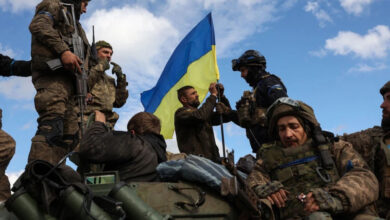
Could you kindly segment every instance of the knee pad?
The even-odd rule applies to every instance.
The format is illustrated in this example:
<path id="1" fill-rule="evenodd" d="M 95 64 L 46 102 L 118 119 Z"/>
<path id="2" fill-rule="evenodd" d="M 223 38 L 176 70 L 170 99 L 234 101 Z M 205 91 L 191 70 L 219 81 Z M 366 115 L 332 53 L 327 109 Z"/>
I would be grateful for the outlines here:
<path id="1" fill-rule="evenodd" d="M 63 118 L 59 117 L 56 118 L 51 120 L 49 120 L 38 122 L 38 130 L 36 134 L 37 135 L 41 135 L 45 136 L 47 142 L 51 145 L 60 146 L 64 146 L 63 138 L 63 134 L 64 126 Z"/>

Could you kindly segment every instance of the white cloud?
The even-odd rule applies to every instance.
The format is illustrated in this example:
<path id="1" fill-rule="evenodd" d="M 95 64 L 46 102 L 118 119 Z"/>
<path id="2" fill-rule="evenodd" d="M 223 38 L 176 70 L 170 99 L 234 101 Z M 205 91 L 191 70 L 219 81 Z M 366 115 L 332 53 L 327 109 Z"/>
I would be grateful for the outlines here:
<path id="1" fill-rule="evenodd" d="M 16 54 L 13 50 L 7 47 L 4 47 L 0 42 L 0 53 L 2 54 L 10 57 L 13 58 Z"/>
<path id="2" fill-rule="evenodd" d="M 383 70 L 387 68 L 387 65 L 383 63 L 378 63 L 373 65 L 363 64 L 359 64 L 355 67 L 349 69 L 348 72 L 370 72 Z"/>
<path id="3" fill-rule="evenodd" d="M 0 0 L 0 9 L 1 7 L 3 11 L 9 11 L 9 10 L 14 13 L 20 12 L 26 10 L 33 10 L 35 7 L 41 0 Z"/>
<path id="4" fill-rule="evenodd" d="M 35 121 L 31 120 L 29 121 L 23 125 L 22 124 L 21 130 L 27 130 L 31 128 L 32 128 L 33 124 L 34 126 L 34 122 Z"/>
<path id="5" fill-rule="evenodd" d="M 7 172 L 6 174 L 8 177 L 11 187 L 12 187 L 15 182 L 24 171 L 25 170 L 20 170 L 22 171 L 10 172 L 9 173 Z"/>
<path id="6" fill-rule="evenodd" d="M 121 8 L 114 8 L 107 10 L 104 9 L 95 11 L 89 18 L 83 21 L 84 26 L 86 30 L 87 35 L 91 40 L 92 32 L 92 25 L 95 25 L 95 30 L 96 40 L 105 40 L 112 44 L 114 52 L 112 60 L 123 66 L 124 71 L 127 75 L 130 84 L 133 90 L 142 91 L 142 89 L 151 88 L 157 79 L 171 52 L 178 40 L 178 32 L 166 18 L 157 17 L 150 12 L 143 8 L 126 6 Z"/>
<path id="7" fill-rule="evenodd" d="M 309 54 L 313 56 L 319 57 L 323 57 L 327 55 L 327 50 L 326 50 L 322 48 L 316 51 L 310 51 Z"/>
<path id="8" fill-rule="evenodd" d="M 334 21 L 332 19 L 326 11 L 320 8 L 319 2 L 315 1 L 308 1 L 304 8 L 304 9 L 306 12 L 310 12 L 315 16 L 319 23 L 320 27 L 325 27 L 326 24 Z"/>
<path id="9" fill-rule="evenodd" d="M 0 94 L 1 94 L 8 99 L 19 100 L 29 100 L 33 98 L 35 94 L 35 90 L 32 84 L 31 79 L 30 77 L 26 78 L 16 77 L 12 77 L 10 78 L 6 78 L 0 79 Z"/>
<path id="10" fill-rule="evenodd" d="M 365 59 L 370 58 L 382 58 L 386 57 L 388 52 L 390 49 L 390 31 L 388 26 L 383 25 L 379 25 L 369 30 L 367 34 L 363 36 L 353 32 L 349 31 L 343 31 L 339 32 L 337 36 L 333 38 L 326 40 L 325 49 L 332 51 L 336 55 L 343 55 L 354 54 L 354 55 Z"/>
<path id="11" fill-rule="evenodd" d="M 341 5 L 347 13 L 352 14 L 357 16 L 361 14 L 363 12 L 364 8 L 368 8 L 366 7 L 374 1 L 372 0 L 340 0 L 340 3 Z"/>

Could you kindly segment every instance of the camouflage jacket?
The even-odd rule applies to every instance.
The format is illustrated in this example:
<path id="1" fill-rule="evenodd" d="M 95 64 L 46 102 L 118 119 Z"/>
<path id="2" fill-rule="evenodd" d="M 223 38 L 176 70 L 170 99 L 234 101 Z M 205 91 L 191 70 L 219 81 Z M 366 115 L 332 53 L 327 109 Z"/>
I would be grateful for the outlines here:
<path id="1" fill-rule="evenodd" d="M 85 58 L 83 61 L 84 69 L 88 71 L 88 62 L 90 51 L 89 44 L 84 31 L 79 21 L 76 21 L 77 28 L 73 26 L 73 19 L 70 13 L 65 13 L 70 24 L 66 24 L 62 9 L 66 10 L 61 4 L 59 0 L 44 0 L 37 5 L 34 17 L 31 22 L 29 28 L 32 35 L 31 47 L 32 67 L 32 72 L 33 82 L 42 75 L 52 74 L 46 62 L 53 59 L 60 58 L 61 54 L 72 47 L 72 34 L 77 30 L 84 43 L 84 54 Z M 61 67 L 56 73 L 70 74 Z"/>
<path id="2" fill-rule="evenodd" d="M 378 204 L 380 211 L 386 209 L 389 213 L 388 215 L 390 216 L 390 205 L 388 201 L 386 203 L 385 200 L 390 200 L 390 151 L 388 143 L 390 138 L 390 132 L 385 133 L 381 127 L 377 126 L 368 129 L 350 134 L 345 134 L 340 138 L 351 143 L 355 149 L 357 151 L 361 154 L 363 158 L 368 164 L 377 177 L 379 181 L 380 187 L 380 200 Z"/>
<path id="3" fill-rule="evenodd" d="M 125 104 L 128 97 L 128 90 L 126 89 L 127 83 L 126 79 L 126 75 L 123 74 L 123 77 L 117 79 L 116 84 L 114 79 L 106 74 L 104 65 L 102 63 L 98 63 L 90 69 L 88 80 L 88 85 L 89 91 L 92 95 L 93 99 L 92 103 L 87 105 L 86 114 L 94 112 L 96 109 L 104 113 L 108 113 L 112 112 L 114 107 L 117 108 L 121 107 Z"/>
<path id="4" fill-rule="evenodd" d="M 350 143 L 343 141 L 339 141 L 330 146 L 330 150 L 340 178 L 333 183 L 321 188 L 329 191 L 332 195 L 340 199 L 343 205 L 344 213 L 354 213 L 366 206 L 374 202 L 378 197 L 378 183 L 375 177 L 359 154 L 355 151 Z M 259 159 L 256 163 L 254 168 L 249 176 L 247 180 L 248 185 L 253 189 L 257 186 L 264 185 L 276 179 L 271 179 L 271 170 L 268 170 L 262 159 Z M 301 180 L 296 182 L 291 185 L 286 188 L 297 187 L 304 184 L 308 191 L 312 187 L 310 182 L 305 182 Z M 260 152 L 260 157 L 262 156 L 263 148 Z M 302 164 L 297 166 L 306 166 Z M 281 181 L 283 185 L 286 182 Z M 302 169 L 299 173 L 304 171 Z M 279 145 L 274 146 L 280 146 L 280 142 Z M 295 195 L 290 195 L 294 197 Z"/>
<path id="5" fill-rule="evenodd" d="M 201 155 L 215 162 L 220 162 L 220 157 L 217 145 L 216 144 L 212 126 L 220 124 L 220 115 L 213 111 L 216 104 L 217 98 L 211 94 L 202 106 L 198 109 L 187 107 L 179 108 L 175 113 L 175 130 L 179 149 L 181 153 Z M 237 115 L 233 112 L 230 114 L 223 115 L 224 122 L 229 122 Z M 231 107 L 226 97 L 222 97 L 221 100 L 226 106 Z"/>
<path id="6" fill-rule="evenodd" d="M 10 185 L 8 178 L 5 174 L 5 171 L 9 163 L 15 152 L 15 144 L 16 144 L 13 138 L 8 134 L 4 131 L 0 129 L 0 201 L 3 201 L 7 199 L 11 196 Z"/>

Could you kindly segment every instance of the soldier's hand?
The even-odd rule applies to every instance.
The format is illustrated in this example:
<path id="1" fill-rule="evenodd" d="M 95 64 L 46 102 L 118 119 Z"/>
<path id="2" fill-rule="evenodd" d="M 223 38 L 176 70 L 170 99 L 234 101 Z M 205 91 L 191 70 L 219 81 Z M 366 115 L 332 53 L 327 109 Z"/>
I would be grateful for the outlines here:
<path id="1" fill-rule="evenodd" d="M 65 69 L 72 71 L 76 71 L 81 74 L 81 69 L 80 64 L 81 66 L 82 62 L 79 57 L 78 57 L 70 51 L 69 50 L 64 52 L 61 55 L 61 61 Z"/>
<path id="2" fill-rule="evenodd" d="M 217 84 L 216 85 L 216 86 L 218 90 L 220 96 L 222 97 L 224 94 L 224 88 L 223 84 L 219 83 Z"/>
<path id="3" fill-rule="evenodd" d="M 288 191 L 284 190 L 285 189 L 280 189 L 280 190 L 274 193 L 267 197 L 267 201 L 268 199 L 272 205 L 276 205 L 278 208 L 285 207 L 285 201 L 287 201 L 287 197 Z"/>
<path id="4" fill-rule="evenodd" d="M 92 104 L 93 102 L 93 97 L 91 93 L 87 93 L 85 100 L 86 103 L 88 104 Z"/>
<path id="5" fill-rule="evenodd" d="M 117 78 L 122 78 L 124 74 L 123 73 L 121 68 L 117 63 L 113 62 L 110 63 L 113 65 L 112 72 L 112 74 L 116 74 Z"/>
<path id="6" fill-rule="evenodd" d="M 209 91 L 211 95 L 217 96 L 218 92 L 216 87 L 216 83 L 211 83 L 209 87 Z"/>
<path id="7" fill-rule="evenodd" d="M 98 122 L 106 123 L 106 119 L 104 114 L 101 112 L 96 110 L 95 113 L 95 121 Z"/>
<path id="8" fill-rule="evenodd" d="M 216 105 L 216 112 L 219 114 L 224 114 L 229 113 L 231 109 L 224 104 L 225 103 L 219 102 Z"/>
<path id="9" fill-rule="evenodd" d="M 309 192 L 306 196 L 306 198 L 304 202 L 305 202 L 305 206 L 304 210 L 307 212 L 311 213 L 319 210 L 320 208 L 315 199 L 312 192 Z"/>

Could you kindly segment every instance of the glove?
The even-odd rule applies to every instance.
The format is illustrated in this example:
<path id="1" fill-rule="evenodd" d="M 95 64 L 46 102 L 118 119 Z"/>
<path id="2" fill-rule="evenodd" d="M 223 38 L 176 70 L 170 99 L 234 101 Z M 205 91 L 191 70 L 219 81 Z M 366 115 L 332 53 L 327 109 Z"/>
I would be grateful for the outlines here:
<path id="1" fill-rule="evenodd" d="M 341 200 L 336 197 L 333 196 L 328 192 L 321 188 L 316 188 L 311 190 L 312 194 L 313 192 L 313 196 L 317 203 L 320 208 L 320 210 L 329 212 L 334 214 L 341 213 L 343 210 L 343 206 Z"/>
<path id="2" fill-rule="evenodd" d="M 259 198 L 266 198 L 272 194 L 279 191 L 279 190 L 283 188 L 283 184 L 281 182 L 277 181 L 273 181 L 268 183 L 264 185 L 262 185 L 256 186 L 254 190 L 257 196 L 259 196 Z"/>
<path id="3" fill-rule="evenodd" d="M 219 114 L 226 114 L 230 112 L 232 110 L 224 104 L 225 103 L 219 102 L 216 105 L 216 112 Z"/>
<path id="4" fill-rule="evenodd" d="M 124 75 L 120 66 L 114 62 L 111 62 L 111 63 L 113 66 L 112 70 L 112 74 L 116 74 L 117 78 L 123 78 L 124 76 Z"/>
<path id="5" fill-rule="evenodd" d="M 237 112 L 239 123 L 242 127 L 247 128 L 251 127 L 252 123 L 250 113 L 250 107 L 248 99 L 247 101 L 246 99 L 244 103 L 243 101 L 240 106 L 237 108 Z"/>

